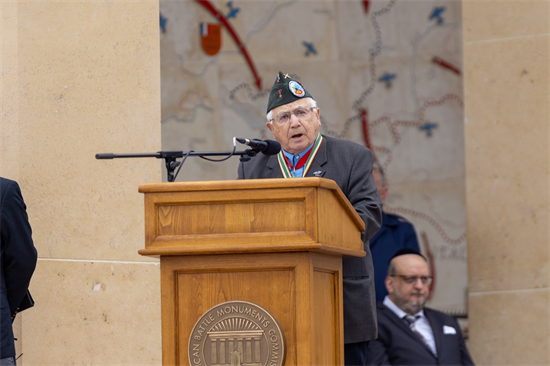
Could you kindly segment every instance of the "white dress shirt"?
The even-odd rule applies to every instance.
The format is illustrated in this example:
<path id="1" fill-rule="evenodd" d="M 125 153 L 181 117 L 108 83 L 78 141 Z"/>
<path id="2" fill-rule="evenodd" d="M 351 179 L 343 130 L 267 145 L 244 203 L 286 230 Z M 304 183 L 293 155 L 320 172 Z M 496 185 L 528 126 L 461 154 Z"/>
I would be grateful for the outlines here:
<path id="1" fill-rule="evenodd" d="M 429 347 L 437 357 L 437 352 L 433 332 L 429 322 L 425 316 L 423 310 L 419 310 L 421 311 L 413 315 L 418 318 L 415 323 L 415 327 L 417 331 L 421 334 Z M 408 315 L 409 315 L 392 302 L 390 298 L 387 296 L 383 299 L 383 304 L 397 315 L 401 319 Z"/>

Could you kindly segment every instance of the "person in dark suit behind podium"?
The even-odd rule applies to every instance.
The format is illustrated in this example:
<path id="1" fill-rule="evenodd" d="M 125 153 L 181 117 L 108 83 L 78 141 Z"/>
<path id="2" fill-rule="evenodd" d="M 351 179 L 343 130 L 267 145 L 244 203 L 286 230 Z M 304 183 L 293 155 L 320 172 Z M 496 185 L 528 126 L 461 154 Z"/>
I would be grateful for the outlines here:
<path id="1" fill-rule="evenodd" d="M 302 84 L 280 71 L 269 95 L 266 125 L 283 148 L 279 154 L 270 156 L 262 154 L 255 156 L 249 161 L 241 162 L 238 171 L 238 179 L 321 177 L 334 180 L 366 224 L 366 230 L 362 235 L 366 256 L 362 258 L 343 258 L 343 288 L 345 365 L 364 365 L 369 340 L 376 338 L 377 333 L 372 259 L 367 241 L 379 230 L 381 223 L 381 200 L 372 176 L 373 155 L 369 149 L 356 143 L 320 135 L 320 111 L 315 101 Z"/>
<path id="2" fill-rule="evenodd" d="M 412 224 L 402 217 L 394 214 L 386 213 L 383 209 L 382 214 L 382 225 L 380 230 L 374 235 L 370 241 L 370 248 L 373 259 L 375 284 L 376 301 L 381 302 L 388 293 L 385 284 L 385 280 L 390 260 L 397 251 L 404 248 L 409 248 L 420 252 L 420 250 L 415 230 Z M 376 161 L 373 165 L 373 176 L 378 189 L 379 194 L 384 204 L 388 193 L 388 188 L 383 167 Z"/>
<path id="3" fill-rule="evenodd" d="M 14 336 L 12 326 L 12 322 L 18 312 L 31 305 L 32 299 L 28 291 L 30 280 L 35 268 L 37 259 L 37 253 L 32 240 L 32 231 L 29 223 L 25 204 L 18 184 L 14 181 L 6 179 L 0 177 L 0 231 L 1 249 L 0 253 L 1 267 L 0 294 L 0 366 L 16 365 L 15 356 Z"/>
<path id="4" fill-rule="evenodd" d="M 429 295 L 429 285 L 431 281 L 429 266 L 425 258 L 419 253 L 412 249 L 402 249 L 396 253 L 390 262 L 386 279 L 386 285 L 388 293 L 383 302 L 378 304 L 377 309 L 379 333 L 378 339 L 370 342 L 367 354 L 367 365 L 474 365 L 468 352 L 457 321 L 452 317 L 441 312 L 424 307 Z"/>

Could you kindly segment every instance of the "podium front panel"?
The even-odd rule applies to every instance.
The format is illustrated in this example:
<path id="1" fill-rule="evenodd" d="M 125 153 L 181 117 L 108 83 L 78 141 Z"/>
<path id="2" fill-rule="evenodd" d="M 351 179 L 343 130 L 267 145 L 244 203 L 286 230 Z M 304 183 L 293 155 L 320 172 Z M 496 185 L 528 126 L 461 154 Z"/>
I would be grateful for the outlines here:
<path id="1" fill-rule="evenodd" d="M 303 252 L 299 253 L 278 253 L 198 256 L 188 257 L 161 257 L 161 274 L 163 341 L 163 365 L 203 365 L 205 360 L 192 356 L 193 363 L 189 361 L 189 349 L 191 332 L 197 321 L 211 308 L 226 301 L 236 300 L 252 302 L 269 311 L 277 320 L 284 334 L 286 349 L 284 365 L 334 365 L 343 363 L 343 355 L 340 350 L 343 346 L 341 290 L 341 258 L 320 254 Z M 218 365 L 229 365 L 228 342 L 224 342 L 223 349 L 218 345 L 217 352 L 224 352 L 215 358 Z M 245 346 L 249 358 L 251 350 Z"/>

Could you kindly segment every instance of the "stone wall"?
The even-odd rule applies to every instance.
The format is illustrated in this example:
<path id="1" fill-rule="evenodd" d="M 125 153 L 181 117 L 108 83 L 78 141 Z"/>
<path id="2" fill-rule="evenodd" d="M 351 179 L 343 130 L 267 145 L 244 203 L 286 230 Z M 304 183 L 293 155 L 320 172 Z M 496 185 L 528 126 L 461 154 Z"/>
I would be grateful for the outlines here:
<path id="1" fill-rule="evenodd" d="M 498 365 L 550 365 L 550 346 L 549 167 L 549 3 L 545 1 L 467 1 L 463 2 L 465 86 L 465 127 L 469 273 L 470 349 L 477 364 Z"/>
<path id="2" fill-rule="evenodd" d="M 158 3 L 153 1 L 4 2 L 0 3 L 1 33 L 1 67 L 2 73 L 0 175 L 19 181 L 25 201 L 39 258 L 30 289 L 37 305 L 17 317 L 19 365 L 108 364 L 126 365 L 161 364 L 159 265 L 157 260 L 139 256 L 137 250 L 144 246 L 143 199 L 137 187 L 144 182 L 161 181 L 161 164 L 155 159 L 95 160 L 95 154 L 102 152 L 152 152 L 160 150 L 160 70 L 158 32 Z"/>

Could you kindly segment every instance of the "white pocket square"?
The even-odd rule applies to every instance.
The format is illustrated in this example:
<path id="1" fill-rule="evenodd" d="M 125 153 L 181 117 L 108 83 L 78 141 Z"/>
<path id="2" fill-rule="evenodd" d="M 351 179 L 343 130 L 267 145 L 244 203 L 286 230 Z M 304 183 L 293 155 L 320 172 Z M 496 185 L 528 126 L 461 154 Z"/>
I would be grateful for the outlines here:
<path id="1" fill-rule="evenodd" d="M 457 334 L 456 329 L 453 327 L 444 325 L 443 328 L 443 333 L 446 334 Z"/>

